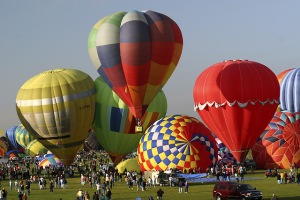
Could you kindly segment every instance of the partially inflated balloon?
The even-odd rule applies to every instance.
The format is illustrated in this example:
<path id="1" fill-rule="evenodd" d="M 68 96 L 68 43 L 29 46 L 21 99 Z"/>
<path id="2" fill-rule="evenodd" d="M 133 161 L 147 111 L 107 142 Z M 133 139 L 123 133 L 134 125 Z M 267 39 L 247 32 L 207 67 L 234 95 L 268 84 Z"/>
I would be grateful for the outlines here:
<path id="1" fill-rule="evenodd" d="M 275 168 L 290 169 L 290 166 L 296 164 L 300 167 L 300 112 L 293 113 L 286 111 L 281 112 L 276 112 L 274 116 L 269 124 L 263 133 L 252 148 L 252 153 L 253 157 L 257 164 L 260 169 L 271 169 Z"/>
<path id="2" fill-rule="evenodd" d="M 234 157 L 230 152 L 230 151 L 224 144 L 220 139 L 216 138 L 215 138 L 218 149 L 218 164 L 227 164 L 231 163 L 232 164 L 236 163 L 236 159 Z"/>
<path id="3" fill-rule="evenodd" d="M 105 81 L 125 103 L 136 118 L 142 118 L 148 107 L 156 95 L 162 88 L 173 73 L 180 58 L 183 46 L 183 40 L 181 32 L 177 24 L 171 19 L 163 14 L 152 11 L 138 12 L 140 11 L 132 11 L 130 12 L 119 12 L 105 17 L 96 23 L 89 34 L 88 43 L 89 54 L 92 61 L 98 72 Z"/>
<path id="4" fill-rule="evenodd" d="M 157 171 L 162 170 L 164 171 L 168 168 L 176 168 L 183 171 L 193 169 L 205 169 L 215 165 L 217 157 L 217 148 L 215 140 L 210 131 L 207 127 L 196 119 L 185 115 L 171 115 L 173 116 L 168 116 L 157 121 L 146 130 L 140 141 L 137 149 L 138 155 L 138 161 L 142 171 L 155 170 Z"/>
<path id="5" fill-rule="evenodd" d="M 94 83 L 90 76 L 80 70 L 62 68 L 53 70 L 46 71 L 31 78 L 21 87 L 17 95 L 17 113 L 22 123 L 28 131 L 32 134 L 49 150 L 53 153 L 66 165 L 70 165 L 75 157 L 77 152 L 82 146 L 85 140 L 88 135 L 88 131 L 92 125 L 95 111 L 95 94 L 96 92 Z"/>
<path id="6" fill-rule="evenodd" d="M 34 136 L 28 132 L 24 126 L 22 125 L 24 124 L 20 124 L 15 130 L 15 134 L 16 140 L 20 146 L 21 145 L 24 148 L 26 148 L 29 143 L 34 140 Z"/>
<path id="7" fill-rule="evenodd" d="M 95 120 L 93 126 L 93 130 L 98 140 L 101 145 L 109 154 L 114 163 L 117 164 L 121 161 L 123 157 L 130 153 L 137 148 L 138 143 L 143 133 L 135 133 L 136 120 L 130 111 L 128 107 L 119 97 L 104 81 L 100 76 L 94 81 L 97 89 L 96 106 Z M 144 130 L 157 120 L 165 116 L 167 108 L 167 101 L 165 95 L 161 90 L 156 96 L 153 101 L 148 108 L 146 112 L 142 118 Z"/>
<path id="8" fill-rule="evenodd" d="M 282 80 L 285 76 L 286 74 L 292 70 L 294 69 L 292 68 L 290 69 L 288 69 L 278 74 L 277 77 L 279 84 L 280 84 Z M 279 105 L 276 111 L 278 112 L 282 110 L 280 107 L 280 105 Z M 280 89 L 281 91 L 281 86 Z M 281 92 L 280 93 L 281 95 Z"/>
<path id="9" fill-rule="evenodd" d="M 15 131 L 18 126 L 14 126 L 10 127 L 10 128 L 6 130 L 6 136 L 8 140 L 9 148 L 12 150 L 16 150 L 23 151 L 24 153 L 24 148 L 17 142 L 16 137 Z"/>
<path id="10" fill-rule="evenodd" d="M 48 149 L 43 146 L 39 141 L 35 139 L 36 140 L 31 141 L 26 147 L 25 150 L 25 154 L 32 156 L 36 156 L 37 154 L 42 155 L 47 154 L 48 150 Z"/>
<path id="11" fill-rule="evenodd" d="M 249 150 L 254 144 L 269 122 L 274 114 L 279 103 L 279 84 L 275 74 L 267 67 L 259 63 L 245 60 L 229 60 L 212 65 L 199 75 L 195 83 L 193 92 L 194 100 L 194 106 L 199 115 L 205 123 L 210 129 L 229 149 L 236 159 L 240 162 L 244 161 Z"/>
<path id="12" fill-rule="evenodd" d="M 96 151 L 99 150 L 103 150 L 103 148 L 98 141 L 94 132 L 92 131 L 94 130 L 90 130 L 89 133 L 89 134 L 84 143 L 84 149 L 85 151 L 96 150 Z"/>
<path id="13" fill-rule="evenodd" d="M 300 112 L 300 94 L 299 96 L 300 90 L 300 68 L 296 68 L 298 69 L 293 69 L 287 72 L 285 76 L 283 77 L 281 82 L 280 85 L 280 107 L 282 111 L 286 110 L 292 112 Z"/>

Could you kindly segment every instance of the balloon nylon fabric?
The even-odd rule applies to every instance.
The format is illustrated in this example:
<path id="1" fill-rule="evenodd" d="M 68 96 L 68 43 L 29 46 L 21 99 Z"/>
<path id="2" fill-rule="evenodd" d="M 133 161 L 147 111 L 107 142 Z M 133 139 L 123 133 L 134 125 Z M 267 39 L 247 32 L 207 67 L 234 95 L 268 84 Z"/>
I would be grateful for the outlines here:
<path id="1" fill-rule="evenodd" d="M 300 112 L 295 112 L 283 111 L 281 112 L 276 112 L 268 125 L 260 137 L 252 148 L 252 154 L 254 159 L 258 165 L 259 169 L 273 169 L 275 168 L 288 169 L 296 163 L 299 167 L 300 163 Z"/>
<path id="2" fill-rule="evenodd" d="M 231 152 L 239 162 L 243 161 L 248 152 L 271 119 L 276 109 L 279 102 L 279 85 L 275 74 L 268 68 L 260 63 L 244 60 L 230 60 L 215 64 L 209 67 L 200 74 L 195 82 L 193 94 L 195 103 L 194 107 L 204 122 L 217 137 L 229 148 Z"/>
<path id="3" fill-rule="evenodd" d="M 300 112 L 300 69 L 296 68 L 289 71 L 288 71 L 282 79 L 280 83 L 280 109 L 283 111 L 288 110 L 286 111 L 295 112 Z"/>
<path id="4" fill-rule="evenodd" d="M 113 89 L 129 108 L 131 113 L 137 118 L 141 118 L 155 96 L 165 84 L 175 69 L 181 55 L 183 43 L 182 34 L 177 24 L 168 17 L 162 14 L 152 11 L 141 12 L 137 11 L 121 12 L 105 17 L 95 24 L 90 33 L 88 40 L 88 48 L 91 59 L 98 72 L 108 85 Z"/>
<path id="5" fill-rule="evenodd" d="M 28 132 L 29 132 L 36 138 L 49 150 L 53 153 L 66 165 L 70 165 L 75 157 L 77 152 L 82 146 L 88 134 L 88 130 L 91 128 L 94 117 L 95 107 L 95 95 L 96 91 L 94 83 L 90 76 L 80 70 L 59 68 L 60 69 L 49 70 L 41 73 L 33 77 L 23 84 L 18 93 L 16 103 L 18 116 Z"/>
<path id="6" fill-rule="evenodd" d="M 117 159 L 113 162 L 117 164 L 122 158 L 136 149 L 139 141 L 143 133 L 137 134 L 135 131 L 136 120 L 131 112 L 130 112 L 128 107 L 120 98 L 105 82 L 102 77 L 98 77 L 95 82 L 97 92 L 96 97 L 96 106 L 95 117 L 93 126 L 93 130 L 97 139 L 101 145 L 109 154 L 112 159 Z M 165 95 L 161 89 L 149 106 L 146 112 L 142 118 L 143 123 L 142 125 L 144 131 L 153 123 L 157 120 L 165 116 L 167 108 L 167 100 Z"/>

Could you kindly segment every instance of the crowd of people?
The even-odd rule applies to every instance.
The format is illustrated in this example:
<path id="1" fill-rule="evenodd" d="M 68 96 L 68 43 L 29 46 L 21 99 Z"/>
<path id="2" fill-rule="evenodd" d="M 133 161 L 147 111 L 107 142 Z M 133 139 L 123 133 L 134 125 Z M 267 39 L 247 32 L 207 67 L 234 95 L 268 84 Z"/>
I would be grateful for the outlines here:
<path id="1" fill-rule="evenodd" d="M 125 170 L 125 173 L 119 173 L 113 166 L 108 164 L 109 160 L 107 153 L 101 153 L 92 151 L 88 152 L 80 151 L 71 166 L 67 167 L 63 166 L 56 167 L 50 165 L 45 167 L 41 167 L 35 162 L 31 163 L 27 162 L 16 163 L 10 162 L 0 164 L 0 179 L 9 181 L 10 190 L 15 189 L 18 193 L 18 198 L 23 200 L 28 198 L 31 194 L 30 189 L 32 184 L 37 184 L 40 190 L 48 190 L 53 193 L 55 189 L 67 189 L 67 180 L 75 174 L 79 174 L 80 179 L 78 192 L 74 194 L 78 200 L 110 200 L 112 196 L 112 192 L 115 182 L 123 182 L 130 189 L 134 189 L 144 191 L 156 187 L 155 194 L 157 199 L 162 199 L 164 193 L 159 186 L 165 186 L 169 184 L 170 188 L 174 186 L 174 180 L 170 174 L 166 183 L 161 182 L 162 178 L 158 176 L 149 176 L 139 172 Z M 243 165 L 218 165 L 214 167 L 206 169 L 207 177 L 212 176 L 216 177 L 216 181 L 230 181 L 234 180 L 238 182 L 243 182 L 246 169 Z M 285 183 L 296 182 L 300 186 L 300 175 L 297 168 L 291 166 L 290 172 L 284 171 L 280 172 L 276 169 L 266 171 L 266 177 L 277 177 L 279 183 Z M 175 185 L 178 186 L 178 193 L 188 193 L 189 184 L 186 180 L 178 179 Z M 183 172 L 192 174 L 201 173 L 201 168 Z M 4 199 L 8 192 L 3 188 L 0 193 L 0 199 Z M 86 190 L 87 187 L 95 189 Z M 153 197 L 151 195 L 149 199 Z"/>

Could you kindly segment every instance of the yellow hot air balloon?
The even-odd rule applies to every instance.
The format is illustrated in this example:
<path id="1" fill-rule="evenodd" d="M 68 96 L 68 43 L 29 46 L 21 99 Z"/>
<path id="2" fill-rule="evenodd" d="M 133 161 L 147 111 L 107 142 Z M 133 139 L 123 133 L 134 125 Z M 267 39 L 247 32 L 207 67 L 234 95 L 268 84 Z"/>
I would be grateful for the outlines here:
<path id="1" fill-rule="evenodd" d="M 95 95 L 96 91 L 94 83 L 91 77 L 82 71 L 71 69 L 60 68 L 58 69 L 45 71 L 31 78 L 26 82 L 22 86 L 18 92 L 16 99 L 16 108 L 20 120 L 27 130 L 32 134 L 49 150 L 54 154 L 66 165 L 70 165 L 75 157 L 77 152 L 82 146 L 88 134 L 88 130 L 91 128 L 94 116 L 95 108 Z"/>
<path id="2" fill-rule="evenodd" d="M 25 154 L 32 156 L 36 156 L 38 154 L 42 155 L 47 154 L 48 150 L 48 149 L 43 146 L 39 141 L 35 139 L 36 140 L 31 141 L 26 147 L 25 150 Z"/>

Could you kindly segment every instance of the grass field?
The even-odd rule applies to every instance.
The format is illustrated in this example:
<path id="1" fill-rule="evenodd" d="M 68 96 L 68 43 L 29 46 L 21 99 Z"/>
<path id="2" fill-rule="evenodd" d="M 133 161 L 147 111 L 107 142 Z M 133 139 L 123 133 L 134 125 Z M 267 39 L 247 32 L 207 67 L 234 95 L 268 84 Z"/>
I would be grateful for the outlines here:
<path id="1" fill-rule="evenodd" d="M 156 198 L 156 191 L 160 188 L 164 190 L 163 200 L 212 200 L 212 190 L 215 183 L 207 183 L 203 184 L 199 183 L 194 183 L 190 184 L 189 191 L 188 193 L 184 193 L 178 194 L 178 187 L 168 187 L 168 186 L 152 188 L 145 191 L 137 190 L 135 186 L 134 189 L 129 189 L 124 182 L 116 182 L 114 187 L 112 189 L 112 200 L 134 200 L 138 197 L 140 197 L 144 200 L 148 200 L 148 196 L 151 195 Z M 276 178 L 265 178 L 264 171 L 257 171 L 253 174 L 246 174 L 245 177 L 253 180 L 245 180 L 245 183 L 248 183 L 254 186 L 263 192 L 263 199 L 267 200 L 271 199 L 272 194 L 274 193 L 279 196 L 280 200 L 284 199 L 287 200 L 300 200 L 300 187 L 296 183 L 282 184 L 277 184 Z M 92 195 L 95 191 L 95 188 L 91 188 L 87 185 L 81 186 L 79 175 L 74 178 L 68 178 L 67 189 L 54 189 L 54 193 L 50 193 L 48 188 L 45 190 L 39 190 L 37 182 L 31 185 L 31 195 L 27 198 L 30 200 L 59 200 L 60 198 L 63 200 L 75 200 L 78 189 L 80 188 L 90 193 L 92 200 Z M 3 180 L 1 183 L 1 187 L 5 187 L 8 192 L 8 200 L 18 200 L 18 192 L 14 190 L 10 191 L 8 180 Z"/>

